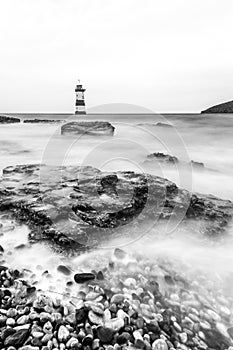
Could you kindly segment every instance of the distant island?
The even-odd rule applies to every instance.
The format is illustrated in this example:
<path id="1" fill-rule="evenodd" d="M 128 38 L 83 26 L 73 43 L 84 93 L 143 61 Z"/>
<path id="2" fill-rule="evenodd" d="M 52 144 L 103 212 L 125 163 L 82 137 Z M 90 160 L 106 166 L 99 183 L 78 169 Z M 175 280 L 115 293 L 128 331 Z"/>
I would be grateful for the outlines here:
<path id="1" fill-rule="evenodd" d="M 233 101 L 229 101 L 221 104 L 216 105 L 205 110 L 200 113 L 233 113 Z"/>

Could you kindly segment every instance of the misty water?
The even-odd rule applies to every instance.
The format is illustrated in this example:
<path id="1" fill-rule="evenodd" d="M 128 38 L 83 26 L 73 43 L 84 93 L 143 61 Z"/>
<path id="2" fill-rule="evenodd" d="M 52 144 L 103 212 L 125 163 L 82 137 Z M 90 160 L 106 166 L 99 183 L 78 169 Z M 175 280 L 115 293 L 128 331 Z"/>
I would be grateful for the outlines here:
<path id="1" fill-rule="evenodd" d="M 103 115 L 87 115 L 86 120 L 108 120 L 115 128 L 115 133 L 113 137 L 60 135 L 61 124 L 12 124 L 0 126 L 0 170 L 10 165 L 38 163 L 43 163 L 55 165 L 89 165 L 106 171 L 129 170 L 154 174 L 168 179 L 175 182 L 179 187 L 195 192 L 210 194 L 226 199 L 233 200 L 233 145 L 232 141 L 233 133 L 233 115 L 199 115 L 195 114 L 179 115 Z M 6 263 L 10 266 L 32 270 L 37 275 L 41 288 L 48 291 L 54 283 L 62 292 L 68 279 L 55 270 L 59 264 L 66 264 L 75 272 L 98 266 L 100 270 L 105 260 L 109 258 L 113 247 L 123 246 L 127 252 L 146 252 L 147 258 L 155 259 L 166 259 L 173 264 L 179 272 L 184 272 L 191 276 L 202 273 L 213 281 L 220 280 L 223 287 L 227 286 L 227 292 L 231 292 L 229 280 L 233 274 L 233 257 L 232 253 L 233 245 L 232 236 L 233 230 L 230 225 L 228 229 L 216 242 L 203 236 L 194 237 L 190 234 L 188 226 L 186 231 L 179 232 L 179 226 L 172 232 L 154 236 L 153 242 L 142 235 L 141 239 L 124 246 L 124 239 L 114 239 L 108 243 L 110 249 L 99 249 L 93 252 L 72 258 L 57 253 L 43 243 L 37 243 L 32 246 L 28 245 L 28 228 L 15 222 L 10 222 L 8 218 L 1 218 L 3 234 L 0 238 L 0 242 L 6 251 L 5 256 Z M 172 166 L 145 163 L 146 156 L 154 152 L 161 152 L 175 156 L 186 166 Z M 21 114 L 21 118 L 44 118 L 74 120 L 76 116 L 66 115 L 36 115 L 30 116 Z M 204 163 L 205 170 L 196 170 L 188 165 L 191 160 Z M 51 281 L 39 277 L 44 270 L 48 270 L 52 276 Z M 22 243 L 26 244 L 23 250 L 13 249 Z"/>

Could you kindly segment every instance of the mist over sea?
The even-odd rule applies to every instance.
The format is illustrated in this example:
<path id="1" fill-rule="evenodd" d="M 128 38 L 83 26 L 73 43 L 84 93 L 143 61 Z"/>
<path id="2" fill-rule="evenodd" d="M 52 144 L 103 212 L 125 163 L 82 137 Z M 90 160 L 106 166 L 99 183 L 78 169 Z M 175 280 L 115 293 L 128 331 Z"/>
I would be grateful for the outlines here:
<path id="1" fill-rule="evenodd" d="M 136 172 L 145 172 L 164 177 L 174 182 L 180 187 L 190 191 L 208 194 L 212 194 L 221 198 L 233 200 L 233 115 L 177 114 L 154 115 L 150 114 L 109 114 L 85 115 L 84 120 L 107 120 L 115 127 L 115 133 L 113 137 L 61 135 L 60 130 L 62 123 L 40 124 L 23 123 L 4 125 L 0 125 L 0 170 L 10 165 L 40 163 L 49 163 L 53 165 L 90 165 L 105 171 L 132 170 Z M 132 244 L 125 247 L 127 251 L 147 252 L 147 256 L 155 259 L 161 257 L 175 263 L 178 269 L 183 272 L 186 267 L 189 272 L 201 271 L 208 274 L 211 279 L 222 278 L 225 284 L 233 274 L 233 254 L 232 227 L 228 229 L 227 235 L 217 242 L 213 242 L 205 237 L 193 237 L 189 233 L 189 228 L 184 232 L 179 232 L 179 228 L 170 236 L 154 236 L 153 243 L 148 243 L 145 237 Z M 1 243 L 9 253 L 6 257 L 6 261 L 9 266 L 29 269 L 39 274 L 43 270 L 49 270 L 55 282 L 63 288 L 64 282 L 56 269 L 59 263 L 66 264 L 76 271 L 83 264 L 96 265 L 96 260 L 100 266 L 109 250 L 99 250 L 72 259 L 55 253 L 46 245 L 37 243 L 27 248 L 27 237 L 29 230 L 25 225 L 16 225 L 12 222 L 12 227 L 1 238 Z M 204 163 L 205 171 L 200 171 L 184 167 L 170 167 L 165 165 L 161 166 L 145 163 L 146 157 L 152 152 L 160 152 L 175 156 L 187 165 L 191 160 Z M 82 119 L 74 115 L 48 114 L 13 114 L 22 120 L 35 118 L 71 121 Z M 16 251 L 12 254 L 14 247 L 22 243 L 26 244 L 24 251 Z M 116 247 L 123 243 L 113 239 L 110 245 Z M 46 282 L 41 282 L 41 288 L 50 289 Z"/>

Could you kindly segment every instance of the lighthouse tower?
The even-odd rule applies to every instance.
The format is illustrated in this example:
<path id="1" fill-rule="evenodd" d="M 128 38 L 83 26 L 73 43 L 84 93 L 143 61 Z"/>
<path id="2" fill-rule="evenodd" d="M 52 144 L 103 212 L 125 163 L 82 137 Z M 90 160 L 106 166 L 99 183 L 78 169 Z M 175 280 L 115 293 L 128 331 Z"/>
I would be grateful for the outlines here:
<path id="1" fill-rule="evenodd" d="M 83 88 L 79 81 L 78 85 L 76 85 L 76 90 L 75 88 L 76 96 L 76 101 L 75 110 L 75 114 L 86 114 L 85 102 L 84 93 L 87 90 Z"/>

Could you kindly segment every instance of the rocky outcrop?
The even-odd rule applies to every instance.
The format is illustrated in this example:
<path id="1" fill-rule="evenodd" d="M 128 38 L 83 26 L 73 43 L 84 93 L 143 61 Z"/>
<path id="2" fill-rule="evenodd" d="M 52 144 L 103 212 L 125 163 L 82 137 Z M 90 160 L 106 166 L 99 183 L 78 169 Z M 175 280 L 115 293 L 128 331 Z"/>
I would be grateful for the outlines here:
<path id="1" fill-rule="evenodd" d="M 210 235 L 215 235 L 223 231 L 232 217 L 233 209 L 233 204 L 229 201 L 206 195 L 192 194 L 185 190 L 179 188 L 172 182 L 159 177 L 131 172 L 105 173 L 91 167 L 52 167 L 36 165 L 21 165 L 4 168 L 0 186 L 0 211 L 6 211 L 19 221 L 28 225 L 31 230 L 30 241 L 43 240 L 53 241 L 53 246 L 64 247 L 68 250 L 82 250 L 107 238 L 116 232 L 120 233 L 122 228 L 123 235 L 141 233 L 141 224 L 148 222 L 159 223 L 165 220 L 174 220 L 178 219 L 184 223 L 190 220 L 203 221 L 204 225 L 203 232 Z M 125 224 L 130 224 L 131 230 L 127 231 L 128 225 Z M 197 229 L 196 223 L 193 229 Z"/>
<path id="2" fill-rule="evenodd" d="M 146 165 L 152 165 L 157 163 L 162 164 L 168 165 L 169 166 L 173 166 L 177 164 L 179 164 L 179 166 L 186 167 L 186 168 L 191 166 L 193 170 L 200 171 L 208 170 L 209 171 L 214 171 L 214 170 L 207 168 L 205 168 L 204 163 L 191 160 L 190 162 L 180 161 L 177 157 L 167 154 L 165 154 L 161 152 L 155 152 L 148 155 L 146 161 L 143 163 Z"/>
<path id="3" fill-rule="evenodd" d="M 4 116 L 0 116 L 0 124 L 5 124 L 16 123 L 20 123 L 20 119 L 19 118 Z"/>
<path id="4" fill-rule="evenodd" d="M 209 108 L 201 112 L 202 113 L 233 113 L 233 101 L 229 101 L 229 102 L 222 103 Z"/>
<path id="5" fill-rule="evenodd" d="M 61 120 L 45 119 L 27 119 L 22 122 L 27 123 L 46 123 L 44 124 L 49 123 L 60 123 L 63 121 Z"/>
<path id="6" fill-rule="evenodd" d="M 114 133 L 115 128 L 108 122 L 102 121 L 73 121 L 75 122 L 70 122 L 63 125 L 62 124 L 61 130 L 61 134 L 86 135 L 84 134 L 91 135 L 113 135 Z"/>
<path id="7" fill-rule="evenodd" d="M 178 158 L 174 156 L 168 155 L 170 154 L 166 154 L 159 152 L 154 152 L 156 153 L 149 154 L 147 157 L 148 160 L 156 160 L 160 162 L 171 164 L 175 164 L 178 163 Z"/>

